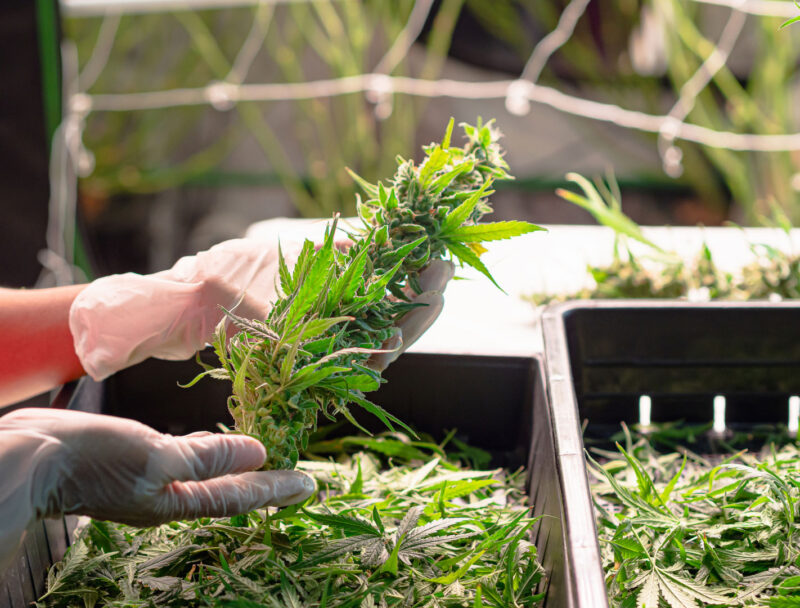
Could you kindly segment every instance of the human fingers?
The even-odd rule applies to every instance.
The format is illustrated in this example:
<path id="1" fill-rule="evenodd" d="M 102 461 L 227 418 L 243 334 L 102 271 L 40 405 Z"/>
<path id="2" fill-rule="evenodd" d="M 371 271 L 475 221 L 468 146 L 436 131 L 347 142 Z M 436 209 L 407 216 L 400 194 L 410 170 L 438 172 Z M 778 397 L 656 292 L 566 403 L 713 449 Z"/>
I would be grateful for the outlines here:
<path id="1" fill-rule="evenodd" d="M 235 473 L 250 471 L 261 466 L 266 458 L 265 448 L 258 440 L 244 435 L 228 434 L 214 434 L 202 435 L 194 434 L 189 436 L 181 437 L 163 436 L 158 442 L 156 448 L 151 454 L 148 466 L 148 475 L 157 478 L 158 482 L 166 484 L 175 481 L 198 481 Z"/>
<path id="2" fill-rule="evenodd" d="M 413 300 L 421 294 L 432 291 L 440 292 L 444 291 L 449 281 L 453 278 L 455 271 L 455 265 L 450 261 L 438 259 L 432 261 L 417 275 L 416 280 L 417 286 L 420 288 L 418 292 L 409 283 L 404 287 L 403 291 L 409 299 Z"/>
<path id="3" fill-rule="evenodd" d="M 344 252 L 348 250 L 353 246 L 354 242 L 349 238 L 337 236 L 336 235 L 334 239 L 334 245 L 339 251 Z"/>
<path id="4" fill-rule="evenodd" d="M 411 310 L 401 317 L 397 324 L 398 328 L 402 331 L 402 339 L 403 341 L 402 350 L 405 350 L 413 344 L 435 321 L 443 309 L 444 303 L 444 298 L 441 292 L 435 291 L 428 291 L 412 299 L 413 303 L 422 305 Z"/>
<path id="5" fill-rule="evenodd" d="M 373 353 L 366 362 L 366 366 L 377 371 L 383 371 L 401 354 L 403 342 L 401 329 L 397 329 L 396 333 L 384 342 L 381 347 L 381 352 Z"/>
<path id="6" fill-rule="evenodd" d="M 453 278 L 455 271 L 455 265 L 450 261 L 437 259 L 430 262 L 426 268 L 420 272 L 418 279 L 421 289 L 421 293 L 432 291 L 443 292 L 448 282 Z"/>
<path id="7" fill-rule="evenodd" d="M 373 354 L 367 361 L 367 366 L 381 372 L 393 362 L 415 342 L 435 321 L 441 312 L 444 304 L 444 298 L 441 292 L 429 291 L 413 298 L 411 302 L 422 305 L 407 312 L 396 324 L 397 332 L 382 345 L 382 350 L 391 352 L 382 352 Z"/>
<path id="8" fill-rule="evenodd" d="M 178 482 L 166 486 L 163 493 L 153 502 L 150 509 L 144 509 L 130 516 L 134 521 L 122 522 L 136 525 L 151 525 L 179 519 L 194 519 L 200 517 L 225 517 L 247 512 L 266 506 L 285 506 L 301 502 L 309 497 L 314 491 L 314 482 L 310 477 L 297 471 L 258 471 L 220 477 L 203 481 Z"/>

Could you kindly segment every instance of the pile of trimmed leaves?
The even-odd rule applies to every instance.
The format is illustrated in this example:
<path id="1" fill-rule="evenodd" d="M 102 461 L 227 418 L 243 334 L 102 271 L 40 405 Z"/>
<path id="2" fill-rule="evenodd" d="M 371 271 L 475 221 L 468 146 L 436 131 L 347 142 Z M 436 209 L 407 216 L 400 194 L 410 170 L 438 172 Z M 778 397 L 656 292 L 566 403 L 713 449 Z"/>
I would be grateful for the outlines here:
<path id="1" fill-rule="evenodd" d="M 277 511 L 260 510 L 240 517 L 171 523 L 147 530 L 92 520 L 62 562 L 50 571 L 47 591 L 39 606 L 205 606 L 251 608 L 350 607 L 528 607 L 538 604 L 536 589 L 545 574 L 536 561 L 536 548 L 527 541 L 533 521 L 529 516 L 521 471 L 513 474 L 499 470 L 471 470 L 448 458 L 441 447 L 396 434 L 372 438 L 351 437 L 334 441 L 334 448 L 359 449 L 358 453 L 327 461 L 299 461 L 298 468 L 315 477 L 319 490 L 306 504 Z"/>
<path id="2" fill-rule="evenodd" d="M 566 177 L 581 189 L 582 193 L 565 190 L 558 190 L 559 196 L 589 211 L 599 223 L 614 230 L 616 239 L 613 259 L 610 265 L 586 267 L 594 284 L 571 294 L 533 294 L 525 298 L 537 305 L 576 299 L 608 299 L 641 298 L 668 299 L 729 300 L 800 299 L 800 255 L 786 252 L 766 244 L 751 244 L 754 261 L 735 274 L 721 271 L 717 266 L 708 247 L 704 246 L 694 261 L 686 263 L 677 253 L 666 251 L 645 237 L 640 227 L 622 212 L 619 190 L 612 177 L 606 182 L 597 179 L 594 184 L 578 174 L 570 174 Z M 636 256 L 628 246 L 629 239 L 647 246 L 647 254 Z M 787 218 L 782 218 L 778 225 L 787 232 L 792 229 Z"/>
<path id="3" fill-rule="evenodd" d="M 426 157 L 419 165 L 399 157 L 396 175 L 386 184 L 369 184 L 355 176 L 369 198 L 356 204 L 364 228 L 350 235 L 353 244 L 344 252 L 334 245 L 335 219 L 321 247 L 307 240 L 291 272 L 281 253 L 279 286 L 282 293 L 265 320 L 246 319 L 227 313 L 240 331 L 229 340 L 221 323 L 214 344 L 221 367 L 208 369 L 202 374 L 233 383 L 229 406 L 237 431 L 258 438 L 268 451 L 264 469 L 292 469 L 316 426 L 319 412 L 331 419 L 340 414 L 357 425 L 349 410 L 353 403 L 368 410 L 393 430 L 393 424 L 409 429 L 365 397 L 364 393 L 376 390 L 382 381 L 380 373 L 368 366 L 368 359 L 396 334 L 396 321 L 414 306 L 409 297 L 421 292 L 418 276 L 430 260 L 448 257 L 475 268 L 495 282 L 480 257 L 486 250 L 481 243 L 520 235 L 540 229 L 531 223 L 514 221 L 477 224 L 491 209 L 488 201 L 494 179 L 510 179 L 493 124 L 462 125 L 467 140 L 463 147 L 450 146 L 453 123 L 451 119 L 442 142 L 425 147 Z"/>
<path id="4" fill-rule="evenodd" d="M 701 606 L 765 606 L 783 608 L 800 606 L 800 449 L 794 443 L 779 448 L 772 444 L 757 453 L 742 451 L 709 460 L 684 448 L 677 452 L 659 453 L 645 436 L 634 441 L 628 436 L 626 449 L 617 443 L 619 452 L 596 450 L 604 464 L 591 460 L 594 479 L 592 490 L 598 515 L 598 534 L 611 606 L 646 608 L 697 608 Z"/>

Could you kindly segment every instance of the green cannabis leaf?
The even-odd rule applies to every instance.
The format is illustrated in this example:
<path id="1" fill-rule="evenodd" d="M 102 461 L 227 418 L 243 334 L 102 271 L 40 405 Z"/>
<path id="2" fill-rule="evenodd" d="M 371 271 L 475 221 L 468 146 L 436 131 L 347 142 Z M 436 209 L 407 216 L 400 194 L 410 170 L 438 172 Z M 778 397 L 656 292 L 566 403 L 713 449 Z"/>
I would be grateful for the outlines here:
<path id="1" fill-rule="evenodd" d="M 425 147 L 426 157 L 418 166 L 413 160 L 398 159 L 398 170 L 388 183 L 371 184 L 351 173 L 368 198 L 356 204 L 363 228 L 350 235 L 354 244 L 345 252 L 335 246 L 336 217 L 328 227 L 323 244 L 318 248 L 307 240 L 291 272 L 281 252 L 279 270 L 281 294 L 265 320 L 244 319 L 226 310 L 227 319 L 240 331 L 229 340 L 222 322 L 217 330 L 214 345 L 220 367 L 207 367 L 201 376 L 228 379 L 233 385 L 228 405 L 238 431 L 259 439 L 268 451 L 264 469 L 293 469 L 317 424 L 319 414 L 333 420 L 338 415 L 359 426 L 350 408 L 361 407 L 380 419 L 390 429 L 409 428 L 365 397 L 365 393 L 376 390 L 383 381 L 379 373 L 367 367 L 368 361 L 396 333 L 395 322 L 416 305 L 410 303 L 408 293 L 420 293 L 419 274 L 431 260 L 448 257 L 473 267 L 497 284 L 480 257 L 486 250 L 480 243 L 515 237 L 541 229 L 526 222 L 477 223 L 491 208 L 488 201 L 494 180 L 510 179 L 493 123 L 462 126 L 467 140 L 463 147 L 450 146 L 454 123 L 451 119 L 442 142 Z"/>
<path id="2" fill-rule="evenodd" d="M 628 435 L 625 449 L 617 443 L 618 453 L 596 450 L 604 459 L 602 464 L 588 457 L 595 480 L 592 485 L 607 586 L 612 606 L 695 608 L 703 606 L 790 606 L 800 595 L 800 570 L 797 565 L 800 543 L 796 522 L 800 497 L 800 451 L 794 442 L 779 448 L 769 444 L 757 453 L 741 451 L 708 459 L 681 448 L 679 453 L 659 453 L 650 441 L 658 431 L 635 440 Z"/>
<path id="3" fill-rule="evenodd" d="M 337 452 L 332 460 L 299 461 L 298 468 L 313 476 L 320 491 L 302 507 L 293 506 L 274 513 L 262 510 L 240 517 L 172 523 L 144 530 L 108 522 L 91 521 L 62 561 L 49 571 L 48 591 L 36 604 L 43 607 L 101 606 L 151 607 L 229 607 L 392 606 L 456 608 L 462 606 L 538 606 L 542 597 L 537 591 L 544 581 L 544 572 L 536 560 L 536 548 L 527 541 L 535 521 L 530 516 L 521 474 L 495 470 L 471 470 L 448 458 L 436 443 L 426 447 L 406 435 L 388 434 L 372 439 L 383 451 Z M 347 437 L 336 440 L 341 448 L 360 449 L 363 437 Z M 402 446 L 414 443 L 418 451 L 412 460 L 401 458 Z M 442 503 L 448 515 L 441 516 Z"/>
<path id="4" fill-rule="evenodd" d="M 564 189 L 559 189 L 555 192 L 560 197 L 581 207 L 590 212 L 600 224 L 612 228 L 616 234 L 626 236 L 638 241 L 659 252 L 664 252 L 660 247 L 645 237 L 640 227 L 623 213 L 621 207 L 621 198 L 616 183 L 610 176 L 608 185 L 599 179 L 594 184 L 584 177 L 576 173 L 567 173 L 566 180 L 575 183 L 584 193 L 580 194 Z"/>
<path id="5" fill-rule="evenodd" d="M 417 524 L 426 506 L 415 506 L 410 508 L 399 524 L 394 534 L 389 534 L 365 522 L 361 522 L 355 527 L 352 518 L 339 516 L 323 516 L 307 513 L 313 520 L 345 533 L 358 529 L 361 533 L 341 540 L 310 556 L 299 565 L 303 567 L 308 567 L 329 561 L 340 555 L 361 550 L 361 564 L 368 567 L 383 567 L 394 557 L 395 561 L 389 568 L 395 575 L 397 571 L 397 560 L 410 566 L 412 558 L 425 559 L 427 550 L 434 549 L 442 544 L 472 537 L 480 533 L 480 530 L 451 534 L 437 534 L 443 530 L 470 522 L 470 518 L 447 518 L 437 519 L 417 528 Z M 387 548 L 391 546 L 391 553 Z"/>

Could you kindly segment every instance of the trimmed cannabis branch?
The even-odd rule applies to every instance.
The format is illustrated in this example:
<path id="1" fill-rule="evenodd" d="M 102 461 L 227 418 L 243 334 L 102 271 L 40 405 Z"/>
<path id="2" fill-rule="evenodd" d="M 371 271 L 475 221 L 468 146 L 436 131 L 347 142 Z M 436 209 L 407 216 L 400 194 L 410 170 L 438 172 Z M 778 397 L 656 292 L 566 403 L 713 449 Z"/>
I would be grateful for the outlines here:
<path id="1" fill-rule="evenodd" d="M 335 218 L 319 250 L 307 240 L 291 272 L 281 252 L 280 287 L 282 294 L 265 320 L 248 320 L 228 312 L 227 317 L 241 330 L 228 341 L 224 325 L 220 323 L 214 345 L 221 366 L 200 374 L 233 382 L 229 406 L 237 430 L 260 439 L 268 451 L 264 469 L 293 469 L 315 426 L 320 412 L 332 420 L 337 413 L 358 426 L 348 407 L 355 403 L 375 415 L 389 428 L 406 426 L 363 395 L 378 388 L 382 380 L 379 372 L 367 367 L 368 358 L 396 333 L 395 321 L 414 306 L 407 294 L 421 291 L 417 277 L 430 260 L 451 256 L 462 264 L 471 265 L 497 284 L 480 258 L 484 242 L 515 237 L 541 228 L 526 222 L 512 221 L 477 224 L 491 209 L 488 199 L 494 179 L 510 179 L 493 124 L 462 125 L 468 142 L 462 147 L 450 146 L 453 123 L 451 119 L 442 143 L 425 146 L 426 158 L 419 164 L 398 157 L 398 170 L 388 184 L 371 184 L 353 175 L 369 198 L 357 201 L 358 214 L 365 228 L 351 235 L 354 244 L 345 252 L 334 246 Z"/>
<path id="2" fill-rule="evenodd" d="M 229 405 L 237 430 L 260 439 L 267 449 L 265 468 L 300 468 L 315 478 L 319 492 L 304 505 L 286 508 L 271 516 L 266 509 L 232 518 L 177 522 L 145 530 L 93 520 L 63 561 L 52 569 L 41 605 L 209 606 L 239 608 L 302 606 L 369 608 L 399 606 L 535 606 L 542 598 L 537 592 L 545 574 L 528 539 L 532 525 L 520 472 L 471 470 L 446 455 L 442 446 L 401 435 L 331 440 L 309 445 L 319 412 L 332 419 L 338 413 L 358 426 L 349 409 L 353 402 L 375 415 L 390 428 L 406 425 L 363 396 L 381 384 L 381 374 L 367 366 L 369 357 L 394 335 L 397 318 L 415 306 L 408 295 L 421 292 L 417 276 L 430 260 L 450 256 L 493 279 L 481 260 L 482 242 L 512 237 L 539 229 L 525 222 L 476 223 L 491 210 L 487 202 L 493 180 L 509 178 L 492 124 L 464 125 L 468 143 L 462 148 L 450 147 L 452 120 L 442 143 L 428 146 L 423 163 L 400 159 L 398 171 L 390 183 L 373 185 L 356 178 L 370 198 L 357 204 L 364 229 L 351 235 L 354 243 L 346 252 L 334 247 L 335 218 L 320 248 L 306 240 L 292 271 L 280 255 L 280 296 L 266 320 L 245 319 L 227 311 L 227 319 L 241 330 L 228 341 L 224 322 L 218 328 L 214 346 L 221 365 L 199 374 L 233 382 Z M 297 462 L 301 451 L 336 454 L 337 462 Z M 488 455 L 462 445 L 451 435 L 449 439 L 470 459 L 488 460 Z M 343 452 L 354 447 L 365 451 L 349 457 Z"/>

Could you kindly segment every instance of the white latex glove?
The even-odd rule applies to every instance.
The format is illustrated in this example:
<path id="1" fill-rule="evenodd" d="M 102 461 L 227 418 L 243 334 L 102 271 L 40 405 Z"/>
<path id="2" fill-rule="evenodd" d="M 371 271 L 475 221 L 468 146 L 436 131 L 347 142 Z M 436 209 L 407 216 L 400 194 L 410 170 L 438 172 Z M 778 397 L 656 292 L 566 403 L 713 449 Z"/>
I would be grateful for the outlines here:
<path id="1" fill-rule="evenodd" d="M 370 358 L 367 365 L 379 371 L 383 370 L 396 359 L 415 342 L 435 321 L 441 312 L 444 304 L 443 292 L 447 284 L 454 275 L 455 269 L 452 262 L 437 259 L 431 262 L 420 274 L 418 278 L 422 291 L 418 296 L 410 288 L 406 288 L 406 294 L 410 296 L 411 302 L 425 305 L 411 310 L 400 319 L 397 324 L 398 331 L 395 336 L 384 343 L 382 349 L 392 352 L 374 354 Z"/>
<path id="2" fill-rule="evenodd" d="M 0 418 L 0 572 L 18 548 L 28 527 L 38 518 L 77 514 L 139 526 L 155 525 L 178 519 L 231 516 L 265 506 L 283 506 L 304 500 L 313 492 L 314 484 L 310 477 L 296 471 L 252 471 L 264 463 L 265 450 L 258 441 L 247 436 L 197 433 L 182 438 L 164 435 L 143 424 L 122 418 L 65 410 L 30 408 L 18 410 Z"/>
<path id="3" fill-rule="evenodd" d="M 264 318 L 276 296 L 276 278 L 278 274 L 278 243 L 251 239 L 233 239 L 219 244 L 204 252 L 181 258 L 171 269 L 149 275 L 129 273 L 105 277 L 94 281 L 81 292 L 71 306 L 69 322 L 77 354 L 86 372 L 98 381 L 122 369 L 151 357 L 174 360 L 189 358 L 211 340 L 214 329 L 223 316 L 220 305 L 246 318 Z M 284 248 L 284 253 L 290 259 L 295 253 Z"/>

